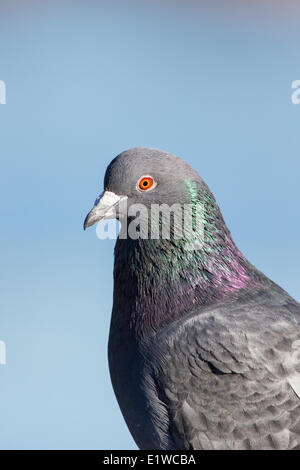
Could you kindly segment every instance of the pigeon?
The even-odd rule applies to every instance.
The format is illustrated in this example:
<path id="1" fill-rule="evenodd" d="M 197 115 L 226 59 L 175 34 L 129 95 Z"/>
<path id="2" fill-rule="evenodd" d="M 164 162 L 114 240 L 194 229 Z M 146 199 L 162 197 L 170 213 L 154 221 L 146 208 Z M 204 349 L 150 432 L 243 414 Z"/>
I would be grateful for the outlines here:
<path id="1" fill-rule="evenodd" d="M 94 206 L 85 219 L 84 229 L 103 219 L 117 218 L 121 223 L 121 229 L 115 247 L 113 305 L 108 346 L 108 357 L 111 380 L 118 403 L 129 430 L 139 449 L 150 450 L 300 450 L 300 304 L 251 264 L 238 249 L 233 240 L 214 197 L 206 184 L 194 169 L 182 159 L 172 154 L 155 149 L 138 147 L 121 152 L 108 166 L 104 180 L 104 192 L 97 198 Z M 183 218 L 177 218 L 166 237 L 162 235 L 163 210 L 156 219 L 144 216 L 155 207 L 171 207 L 175 204 L 181 208 L 192 207 L 190 221 L 194 221 L 197 207 L 201 208 L 201 224 L 194 230 L 188 229 L 180 238 L 173 227 L 184 224 Z M 159 222 L 155 237 L 149 235 L 154 219 Z M 140 218 L 136 207 L 140 208 Z"/>

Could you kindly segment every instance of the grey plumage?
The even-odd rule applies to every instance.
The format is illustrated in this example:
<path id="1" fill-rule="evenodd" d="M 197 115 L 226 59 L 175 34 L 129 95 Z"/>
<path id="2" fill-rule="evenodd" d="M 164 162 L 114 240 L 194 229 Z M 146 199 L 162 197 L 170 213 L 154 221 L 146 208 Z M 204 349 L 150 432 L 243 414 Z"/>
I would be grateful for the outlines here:
<path id="1" fill-rule="evenodd" d="M 189 183 L 194 184 L 198 201 L 205 202 L 207 209 L 205 221 L 206 241 L 202 249 L 192 253 L 185 253 L 179 240 L 118 240 L 115 248 L 114 299 L 109 342 L 109 363 L 112 382 L 121 410 L 132 435 L 140 449 L 297 449 L 300 445 L 300 305 L 282 289 L 267 278 L 248 262 L 235 246 L 217 205 L 207 186 L 194 170 L 177 157 L 152 149 L 136 148 L 123 153 L 109 165 L 105 178 L 105 190 L 128 199 L 129 205 L 141 201 L 145 204 L 168 202 L 186 203 L 190 197 Z M 136 182 L 143 174 L 152 175 L 158 186 L 147 194 L 136 191 Z M 86 226 L 108 213 L 106 207 L 95 217 L 96 206 L 86 220 Z M 116 212 L 120 220 L 129 215 Z"/>

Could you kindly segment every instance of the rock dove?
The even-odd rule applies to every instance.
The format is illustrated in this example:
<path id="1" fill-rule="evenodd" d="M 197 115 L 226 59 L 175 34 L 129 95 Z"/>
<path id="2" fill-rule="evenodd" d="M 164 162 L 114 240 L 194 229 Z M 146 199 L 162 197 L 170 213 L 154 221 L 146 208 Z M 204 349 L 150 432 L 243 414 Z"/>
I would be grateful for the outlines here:
<path id="1" fill-rule="evenodd" d="M 117 239 L 115 250 L 113 306 L 108 347 L 109 368 L 114 391 L 126 423 L 138 447 L 147 450 L 246 449 L 300 449 L 300 304 L 253 266 L 236 247 L 213 195 L 195 170 L 179 157 L 159 150 L 137 147 L 121 153 L 108 166 L 104 180 L 104 191 L 85 220 L 84 229 L 102 219 L 115 217 L 127 228 Z M 203 222 L 202 239 L 198 248 L 187 249 L 188 235 L 176 238 L 172 229 L 169 237 L 129 237 L 128 228 L 133 219 L 129 208 L 137 204 L 150 210 L 153 205 L 201 205 Z"/>

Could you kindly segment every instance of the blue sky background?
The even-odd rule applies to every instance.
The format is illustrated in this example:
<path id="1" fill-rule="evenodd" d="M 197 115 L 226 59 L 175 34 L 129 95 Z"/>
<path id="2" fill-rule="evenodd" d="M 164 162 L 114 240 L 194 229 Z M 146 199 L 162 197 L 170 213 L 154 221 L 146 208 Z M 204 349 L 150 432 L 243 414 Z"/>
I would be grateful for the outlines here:
<path id="1" fill-rule="evenodd" d="M 95 227 L 84 233 L 82 229 L 83 220 L 101 189 L 105 168 L 112 158 L 122 150 L 137 145 L 157 147 L 180 155 L 195 167 L 214 192 L 238 246 L 253 263 L 300 300 L 299 277 L 299 173 L 300 169 L 299 146 L 300 107 L 291 103 L 291 82 L 300 78 L 299 50 L 300 36 L 300 16 L 291 10 L 273 11 L 258 5 L 239 10 L 212 2 L 138 2 L 126 0 L 121 2 L 32 2 L 0 1 L 0 78 L 7 84 L 7 105 L 0 105 L 0 218 L 1 222 L 0 337 L 7 345 L 7 365 L 0 368 L 0 447 L 4 449 L 136 449 L 135 445 L 124 423 L 113 394 L 108 372 L 106 351 L 112 301 L 113 241 L 96 239 Z"/>

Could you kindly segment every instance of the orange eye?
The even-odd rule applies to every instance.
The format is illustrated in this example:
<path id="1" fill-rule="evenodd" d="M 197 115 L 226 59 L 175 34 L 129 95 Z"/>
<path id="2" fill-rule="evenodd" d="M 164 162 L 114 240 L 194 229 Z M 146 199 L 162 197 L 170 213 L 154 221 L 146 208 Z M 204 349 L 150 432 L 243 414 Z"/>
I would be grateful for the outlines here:
<path id="1" fill-rule="evenodd" d="M 146 190 L 150 189 L 153 185 L 154 184 L 154 180 L 150 177 L 143 177 L 139 182 L 139 188 L 142 190 Z"/>

